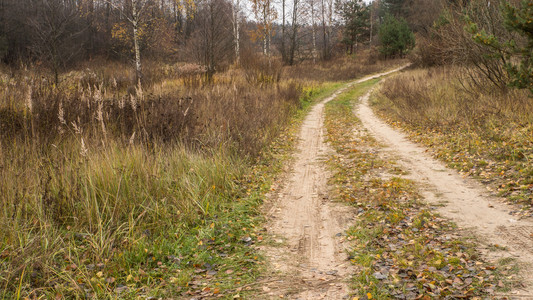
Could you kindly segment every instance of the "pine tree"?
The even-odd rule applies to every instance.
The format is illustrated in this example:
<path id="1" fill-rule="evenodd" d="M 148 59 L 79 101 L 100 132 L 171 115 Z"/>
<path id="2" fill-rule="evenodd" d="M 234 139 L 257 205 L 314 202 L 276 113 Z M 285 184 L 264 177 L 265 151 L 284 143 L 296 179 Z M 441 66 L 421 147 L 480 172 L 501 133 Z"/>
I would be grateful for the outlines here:
<path id="1" fill-rule="evenodd" d="M 343 38 L 342 42 L 346 45 L 350 54 L 352 54 L 355 48 L 369 35 L 370 19 L 370 14 L 369 7 L 361 0 L 352 0 L 336 4 L 342 19 L 344 27 L 343 34 Z"/>
<path id="2" fill-rule="evenodd" d="M 484 30 L 479 28 L 477 24 L 468 19 L 468 24 L 465 29 L 472 34 L 473 41 L 492 49 L 491 58 L 502 61 L 509 76 L 509 85 L 513 87 L 524 89 L 529 89 L 533 94 L 533 6 L 531 0 L 522 0 L 519 7 L 515 7 L 507 1 L 503 2 L 501 10 L 505 26 L 508 31 L 517 34 L 517 38 L 502 41 L 500 37 L 488 33 Z"/>
<path id="3" fill-rule="evenodd" d="M 415 40 L 413 32 L 410 29 L 406 21 L 402 18 L 398 19 L 391 15 L 386 15 L 385 19 L 379 30 L 380 46 L 380 53 L 387 57 L 400 56 L 404 56 L 407 52 L 413 48 L 415 44 Z"/>

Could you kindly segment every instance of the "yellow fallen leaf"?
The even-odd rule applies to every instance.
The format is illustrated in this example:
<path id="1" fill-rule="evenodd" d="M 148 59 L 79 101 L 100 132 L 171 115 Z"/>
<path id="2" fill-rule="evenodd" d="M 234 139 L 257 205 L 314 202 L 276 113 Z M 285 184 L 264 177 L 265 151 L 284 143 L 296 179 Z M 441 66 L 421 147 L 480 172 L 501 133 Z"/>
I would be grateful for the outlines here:
<path id="1" fill-rule="evenodd" d="M 369 299 L 373 299 L 372 294 L 371 293 L 367 293 L 367 298 Z"/>

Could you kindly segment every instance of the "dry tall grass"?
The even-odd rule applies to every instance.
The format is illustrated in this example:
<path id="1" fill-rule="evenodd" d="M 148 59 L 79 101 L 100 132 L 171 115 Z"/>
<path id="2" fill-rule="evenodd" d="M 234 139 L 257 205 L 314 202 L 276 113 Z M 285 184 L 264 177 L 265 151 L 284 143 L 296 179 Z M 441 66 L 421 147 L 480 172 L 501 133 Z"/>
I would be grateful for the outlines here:
<path id="1" fill-rule="evenodd" d="M 383 109 L 389 109 L 399 118 L 411 124 L 435 127 L 458 126 L 481 130 L 481 125 L 496 126 L 512 123 L 525 126 L 530 125 L 533 121 L 533 103 L 527 91 L 511 90 L 507 93 L 502 92 L 487 85 L 477 89 L 475 85 L 470 87 L 460 75 L 462 68 L 444 67 L 437 68 L 413 70 L 387 80 L 383 85 L 381 92 L 393 105 L 387 108 L 383 105 Z"/>
<path id="2" fill-rule="evenodd" d="M 159 272 L 160 262 L 171 264 L 177 273 L 175 280 L 183 286 L 187 284 L 195 267 L 190 260 L 198 260 L 199 243 L 214 230 L 205 220 L 220 218 L 223 211 L 239 220 L 244 218 L 232 207 L 234 199 L 245 194 L 240 183 L 253 162 L 289 122 L 293 113 L 311 100 L 324 78 L 335 78 L 334 73 L 345 69 L 340 64 L 313 75 L 307 70 L 305 75 L 296 75 L 302 67 L 294 67 L 284 71 L 296 79 L 283 75 L 281 66 L 275 62 L 268 64 L 263 60 L 249 60 L 246 70 L 234 69 L 207 79 L 198 66 L 145 64 L 147 81 L 142 87 L 130 84 L 134 75 L 122 65 L 112 63 L 98 68 L 87 67 L 62 75 L 59 86 L 54 86 L 46 77 L 34 70 L 3 72 L 0 77 L 0 242 L 0 294 L 7 298 L 30 297 L 101 298 L 116 294 L 125 285 L 142 289 L 167 284 L 146 274 L 146 268 Z M 357 72 L 342 75 L 343 80 L 375 69 L 369 65 L 362 68 L 353 65 Z"/>
<path id="3" fill-rule="evenodd" d="M 0 83 L 0 217 L 0 283 L 7 298 L 19 295 L 34 297 L 53 294 L 54 289 L 66 297 L 78 297 L 88 291 L 97 298 L 112 291 L 90 280 L 96 272 L 94 265 L 103 264 L 108 271 L 126 268 L 121 255 L 135 255 L 136 241 L 151 238 L 169 240 L 168 233 L 184 234 L 207 216 L 213 216 L 240 191 L 235 182 L 240 179 L 249 161 L 277 135 L 294 111 L 300 107 L 301 85 L 291 80 L 261 86 L 250 84 L 241 75 L 233 77 L 217 76 L 209 84 L 198 74 L 168 78 L 144 87 L 127 85 L 120 79 L 86 70 L 67 74 L 58 88 L 39 75 L 29 72 L 11 77 L 4 74 Z"/>
<path id="4" fill-rule="evenodd" d="M 406 63 L 407 59 L 378 60 L 379 54 L 378 49 L 373 48 L 357 52 L 353 57 L 344 56 L 336 58 L 331 61 L 318 61 L 315 63 L 308 61 L 285 69 L 283 75 L 290 78 L 297 78 L 302 80 L 321 81 L 345 81 L 365 75 L 375 73 L 385 69 L 391 69 L 396 66 L 402 65 Z"/>
<path id="5" fill-rule="evenodd" d="M 511 90 L 504 92 L 488 84 L 484 86 L 471 84 L 460 75 L 464 68 L 440 67 L 421 70 L 411 70 L 387 80 L 375 100 L 379 111 L 397 124 L 410 130 L 416 139 L 434 147 L 438 155 L 455 167 L 469 174 L 480 177 L 485 183 L 492 183 L 493 188 L 510 199 L 533 206 L 533 128 L 533 100 L 527 90 Z"/>

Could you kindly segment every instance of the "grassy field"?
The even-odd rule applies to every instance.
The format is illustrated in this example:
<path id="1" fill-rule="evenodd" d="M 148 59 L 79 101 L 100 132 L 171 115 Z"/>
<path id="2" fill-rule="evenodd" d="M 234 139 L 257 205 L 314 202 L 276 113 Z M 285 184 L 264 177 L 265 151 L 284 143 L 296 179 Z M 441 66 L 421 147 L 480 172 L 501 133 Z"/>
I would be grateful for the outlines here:
<path id="1" fill-rule="evenodd" d="M 118 64 L 62 74 L 60 86 L 56 86 L 35 70 L 4 71 L 0 81 L 0 189 L 2 196 L 0 222 L 0 281 L 2 298 L 115 298 L 197 296 L 227 296 L 244 295 L 252 289 L 254 280 L 261 271 L 263 259 L 253 245 L 262 242 L 261 219 L 258 209 L 273 177 L 278 173 L 294 142 L 294 128 L 313 102 L 333 92 L 340 83 L 324 83 L 316 79 L 279 77 L 292 70 L 265 71 L 260 62 L 243 69 L 232 69 L 207 81 L 190 66 L 153 66 L 143 87 L 129 84 L 128 70 Z M 356 77 L 377 70 L 374 65 L 354 68 L 349 77 Z"/>
<path id="2" fill-rule="evenodd" d="M 524 210 L 515 214 L 531 215 L 533 203 L 533 102 L 527 91 L 513 90 L 501 91 L 488 86 L 482 87 L 471 84 L 459 74 L 461 69 L 447 67 L 422 70 L 413 70 L 407 71 L 384 82 L 380 91 L 373 99 L 376 110 L 392 124 L 406 129 L 414 140 L 429 146 L 434 152 L 435 156 L 445 161 L 450 166 L 459 170 L 464 174 L 474 176 L 486 184 L 488 189 L 497 194 L 507 198 L 511 202 L 521 204 Z"/>

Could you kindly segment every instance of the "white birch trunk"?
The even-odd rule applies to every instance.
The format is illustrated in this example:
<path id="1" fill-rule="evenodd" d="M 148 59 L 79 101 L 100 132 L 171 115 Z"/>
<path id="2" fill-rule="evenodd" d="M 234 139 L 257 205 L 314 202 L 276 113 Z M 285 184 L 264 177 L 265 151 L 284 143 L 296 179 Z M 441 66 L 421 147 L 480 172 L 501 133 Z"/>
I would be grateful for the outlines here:
<path id="1" fill-rule="evenodd" d="M 136 1 L 132 1 L 132 16 L 133 38 L 134 42 L 135 62 L 136 80 L 138 84 L 141 81 L 142 73 L 141 59 L 139 42 L 138 25 L 138 14 L 136 5 Z"/>
<path id="2" fill-rule="evenodd" d="M 313 63 L 317 62 L 316 61 L 317 52 L 316 43 L 316 31 L 315 14 L 315 10 L 314 6 L 315 4 L 314 0 L 311 0 L 311 8 L 312 28 L 312 51 Z"/>
<path id="3" fill-rule="evenodd" d="M 240 30 L 239 26 L 240 4 L 240 0 L 236 0 L 236 2 L 232 4 L 233 16 L 233 29 L 234 39 L 235 49 L 234 47 L 235 53 L 235 60 L 236 64 L 240 64 Z"/>

